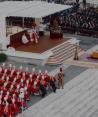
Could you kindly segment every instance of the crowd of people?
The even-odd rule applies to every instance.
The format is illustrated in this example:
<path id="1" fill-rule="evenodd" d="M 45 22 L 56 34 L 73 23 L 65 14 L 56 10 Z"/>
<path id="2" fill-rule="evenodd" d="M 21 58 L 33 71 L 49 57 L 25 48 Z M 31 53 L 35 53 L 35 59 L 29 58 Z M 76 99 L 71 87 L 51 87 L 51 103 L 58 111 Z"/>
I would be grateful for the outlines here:
<path id="1" fill-rule="evenodd" d="M 6 67 L 4 63 L 1 67 L 0 65 L 0 117 L 4 116 L 9 117 L 13 117 L 22 111 L 22 109 L 26 109 L 27 107 L 27 103 L 28 99 L 30 102 L 30 96 L 31 94 L 36 95 L 38 95 L 42 97 L 46 97 L 44 96 L 47 95 L 48 90 L 53 90 L 51 91 L 56 92 L 56 89 L 61 87 L 64 88 L 64 73 L 62 68 L 60 68 L 60 72 L 58 74 L 58 78 L 57 78 L 53 76 L 49 75 L 47 70 L 44 72 L 43 73 L 40 69 L 38 73 L 35 69 L 36 68 L 32 68 L 32 71 L 30 72 L 28 67 L 26 67 L 24 71 L 23 66 L 21 66 L 17 69 L 14 65 L 13 67 L 12 64 L 10 64 L 7 66 Z"/>
<path id="2" fill-rule="evenodd" d="M 68 27 L 73 28 L 75 32 L 76 31 L 81 31 L 81 29 L 87 30 L 98 31 L 98 13 L 97 13 L 95 8 L 91 7 L 93 8 L 88 8 L 84 10 L 81 10 L 73 14 L 68 15 L 63 17 L 62 26 L 63 27 L 66 29 Z"/>

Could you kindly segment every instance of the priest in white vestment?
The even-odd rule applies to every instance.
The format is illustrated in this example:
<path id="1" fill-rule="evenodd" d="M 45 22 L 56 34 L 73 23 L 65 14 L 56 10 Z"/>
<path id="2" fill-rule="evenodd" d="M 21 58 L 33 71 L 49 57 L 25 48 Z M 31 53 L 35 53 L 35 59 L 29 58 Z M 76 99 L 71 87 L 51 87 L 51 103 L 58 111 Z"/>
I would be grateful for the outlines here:
<path id="1" fill-rule="evenodd" d="M 26 36 L 25 33 L 22 35 L 22 42 L 23 44 L 27 44 L 29 41 Z"/>

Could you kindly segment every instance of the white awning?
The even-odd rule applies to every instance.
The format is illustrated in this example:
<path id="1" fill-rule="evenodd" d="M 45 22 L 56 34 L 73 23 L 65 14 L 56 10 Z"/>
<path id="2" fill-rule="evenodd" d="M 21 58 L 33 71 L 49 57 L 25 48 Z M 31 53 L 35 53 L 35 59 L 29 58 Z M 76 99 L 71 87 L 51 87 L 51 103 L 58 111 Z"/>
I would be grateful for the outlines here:
<path id="1" fill-rule="evenodd" d="M 25 17 L 40 18 L 56 13 L 70 8 L 72 7 L 69 5 L 65 5 L 50 3 L 39 1 L 31 1 L 25 2 L 27 1 L 23 2 L 25 1 L 4 1 L 6 2 L 1 2 L 0 5 L 0 15 L 9 16 Z"/>

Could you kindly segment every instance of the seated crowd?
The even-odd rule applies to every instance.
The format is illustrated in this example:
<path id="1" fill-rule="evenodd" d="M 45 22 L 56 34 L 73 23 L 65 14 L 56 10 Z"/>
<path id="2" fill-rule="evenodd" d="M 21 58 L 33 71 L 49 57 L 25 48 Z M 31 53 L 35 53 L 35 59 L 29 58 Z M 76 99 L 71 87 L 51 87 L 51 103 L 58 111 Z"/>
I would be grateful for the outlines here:
<path id="1" fill-rule="evenodd" d="M 67 30 L 68 27 L 69 29 L 69 27 L 74 30 L 74 33 L 77 29 L 80 34 L 82 29 L 85 30 L 90 30 L 91 32 L 91 29 L 94 33 L 94 31 L 98 31 L 98 13 L 97 13 L 95 8 L 88 8 L 84 10 L 81 10 L 73 14 L 68 15 L 63 17 L 62 23 L 62 27 Z"/>
<path id="2" fill-rule="evenodd" d="M 56 92 L 56 81 L 57 81 L 55 77 L 53 76 L 48 75 L 48 71 L 46 69 L 46 71 L 42 73 L 40 69 L 37 73 L 33 67 L 32 72 L 29 72 L 28 66 L 24 71 L 22 66 L 21 65 L 19 69 L 16 69 L 16 67 L 9 64 L 6 68 L 4 63 L 0 68 L 0 117 L 4 116 L 9 117 L 13 117 L 22 111 L 22 108 L 25 109 L 27 108 L 27 103 L 28 99 L 30 102 L 30 96 L 31 94 L 36 95 L 41 95 L 43 98 L 46 95 L 48 90 L 50 89 L 54 92 Z M 21 92 L 23 92 L 23 98 L 21 98 Z"/>

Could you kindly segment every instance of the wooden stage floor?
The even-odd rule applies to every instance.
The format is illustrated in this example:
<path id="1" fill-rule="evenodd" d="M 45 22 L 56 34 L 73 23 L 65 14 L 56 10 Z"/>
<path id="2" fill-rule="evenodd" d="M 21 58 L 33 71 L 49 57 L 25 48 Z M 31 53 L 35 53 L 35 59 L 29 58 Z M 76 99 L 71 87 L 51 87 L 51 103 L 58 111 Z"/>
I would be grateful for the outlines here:
<path id="1" fill-rule="evenodd" d="M 39 43 L 38 44 L 32 43 L 34 42 L 29 42 L 29 44 L 23 45 L 21 45 L 17 47 L 15 47 L 16 51 L 21 51 L 28 52 L 37 53 L 41 53 L 46 51 L 64 42 L 68 40 L 69 38 L 55 39 L 50 39 L 49 36 L 43 36 L 43 37 L 39 39 Z"/>

